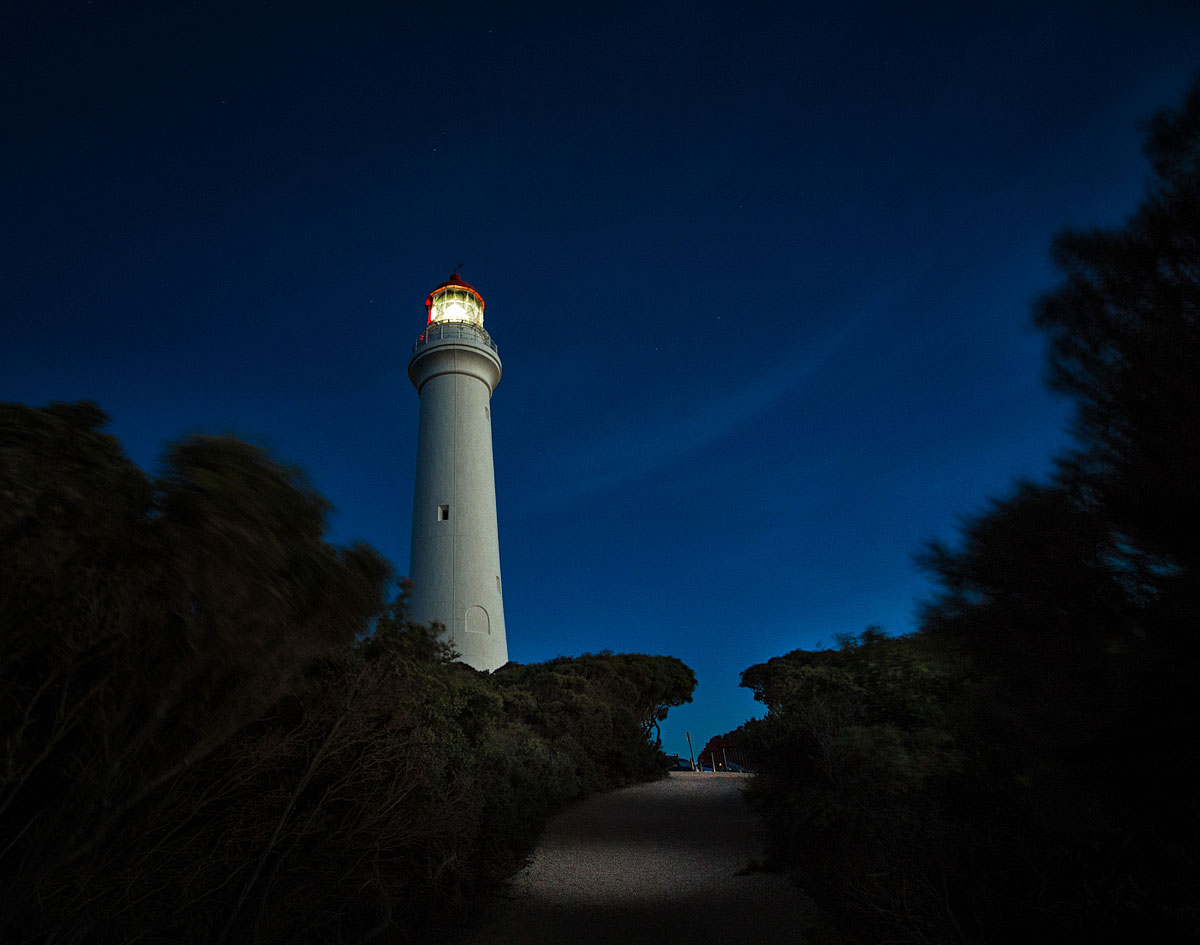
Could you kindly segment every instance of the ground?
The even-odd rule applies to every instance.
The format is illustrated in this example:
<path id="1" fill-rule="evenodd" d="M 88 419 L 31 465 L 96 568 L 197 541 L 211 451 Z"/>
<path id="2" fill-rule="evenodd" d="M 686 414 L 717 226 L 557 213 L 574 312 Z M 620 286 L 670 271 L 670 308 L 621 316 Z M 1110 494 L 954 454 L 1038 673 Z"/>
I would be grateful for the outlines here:
<path id="1" fill-rule="evenodd" d="M 583 945 L 657 943 L 680 936 L 695 940 L 730 937 L 744 944 L 784 945 L 811 941 L 805 931 L 813 926 L 813 907 L 784 876 L 746 869 L 760 857 L 759 822 L 740 796 L 750 776 L 729 773 L 709 774 L 686 772 L 671 774 L 667 779 L 589 798 L 572 806 L 552 820 L 529 866 L 518 875 L 509 894 L 460 945 Z"/>

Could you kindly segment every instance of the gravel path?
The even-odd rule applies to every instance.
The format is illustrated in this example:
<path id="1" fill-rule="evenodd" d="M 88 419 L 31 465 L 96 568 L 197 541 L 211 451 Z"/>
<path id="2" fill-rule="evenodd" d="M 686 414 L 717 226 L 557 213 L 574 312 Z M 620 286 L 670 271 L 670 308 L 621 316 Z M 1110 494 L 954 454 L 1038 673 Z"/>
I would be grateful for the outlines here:
<path id="1" fill-rule="evenodd" d="M 461 945 L 580 945 L 660 943 L 681 936 L 697 942 L 726 937 L 746 945 L 783 945 L 807 942 L 804 929 L 811 924 L 811 906 L 783 876 L 756 872 L 739 875 L 760 852 L 757 820 L 740 795 L 748 777 L 734 774 L 673 773 L 668 779 L 590 798 L 569 808 L 553 819 L 529 866 L 516 877 L 511 894 Z"/>

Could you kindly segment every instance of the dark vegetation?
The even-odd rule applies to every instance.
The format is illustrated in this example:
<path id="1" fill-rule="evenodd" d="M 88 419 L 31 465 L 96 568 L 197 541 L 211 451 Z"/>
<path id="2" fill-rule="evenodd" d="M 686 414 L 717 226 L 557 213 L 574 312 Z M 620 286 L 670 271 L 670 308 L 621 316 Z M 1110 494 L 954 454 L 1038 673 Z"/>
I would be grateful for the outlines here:
<path id="1" fill-rule="evenodd" d="M 193 437 L 169 449 L 161 478 L 150 479 L 126 458 L 97 406 L 84 404 L 0 408 L 0 941 L 19 942 L 349 942 L 429 938 L 445 916 L 458 912 L 520 867 L 549 812 L 570 798 L 661 775 L 666 762 L 652 736 L 669 707 L 691 700 L 693 672 L 675 658 L 604 654 L 505 668 L 490 677 L 457 663 L 432 630 L 407 621 L 403 590 L 390 602 L 391 566 L 367 546 L 336 547 L 324 542 L 327 503 L 296 473 L 234 438 Z"/>
<path id="2" fill-rule="evenodd" d="M 767 717 L 742 730 L 764 772 L 756 781 L 756 799 L 768 821 L 769 853 L 823 904 L 846 939 L 865 942 L 1197 941 L 1200 937 L 1200 811 L 1197 805 L 1197 682 L 1200 620 L 1200 90 L 1197 83 L 1181 108 L 1152 120 L 1146 148 L 1154 173 L 1142 204 L 1121 230 L 1067 231 L 1053 245 L 1063 282 L 1038 301 L 1035 321 L 1049 339 L 1050 383 L 1075 403 L 1074 442 L 1048 483 L 1024 483 L 964 524 L 958 544 L 931 543 L 919 558 L 937 583 L 917 634 L 892 639 L 873 627 L 834 650 L 797 651 L 746 670 L 742 680 L 768 708 Z"/>
<path id="3" fill-rule="evenodd" d="M 711 737 L 697 756 L 697 762 L 710 767 L 715 771 L 756 771 L 756 762 L 754 754 L 755 744 L 752 730 L 758 724 L 758 720 L 751 720 L 732 731 Z"/>

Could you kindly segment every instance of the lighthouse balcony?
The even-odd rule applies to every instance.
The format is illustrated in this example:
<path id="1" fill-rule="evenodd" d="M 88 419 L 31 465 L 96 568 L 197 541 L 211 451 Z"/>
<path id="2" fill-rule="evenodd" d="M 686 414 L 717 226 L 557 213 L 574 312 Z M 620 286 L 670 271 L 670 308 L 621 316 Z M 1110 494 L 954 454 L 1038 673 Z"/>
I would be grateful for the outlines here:
<path id="1" fill-rule="evenodd" d="M 481 326 L 465 321 L 431 322 L 417 338 L 411 351 L 415 353 L 428 345 L 445 342 L 465 342 L 481 344 L 498 353 L 498 349 L 486 330 Z"/>

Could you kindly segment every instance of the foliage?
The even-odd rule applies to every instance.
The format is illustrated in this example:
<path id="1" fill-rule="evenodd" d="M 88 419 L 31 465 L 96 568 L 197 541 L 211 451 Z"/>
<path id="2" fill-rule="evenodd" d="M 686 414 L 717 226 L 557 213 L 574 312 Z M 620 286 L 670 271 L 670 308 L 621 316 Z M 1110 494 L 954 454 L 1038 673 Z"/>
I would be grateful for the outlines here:
<path id="1" fill-rule="evenodd" d="M 95 404 L 0 407 L 0 835 L 0 940 L 9 941 L 339 942 L 434 934 L 440 920 L 506 879 L 530 852 L 547 814 L 564 801 L 597 789 L 661 775 L 661 757 L 647 737 L 667 707 L 691 699 L 692 671 L 671 658 L 606 654 L 483 675 L 457 662 L 436 631 L 407 619 L 407 583 L 386 603 L 391 566 L 366 546 L 334 547 L 323 540 L 328 505 L 299 472 L 232 438 L 191 437 L 167 449 L 162 476 L 151 480 L 126 459 Z"/>
<path id="2" fill-rule="evenodd" d="M 751 772 L 757 769 L 761 741 L 759 733 L 761 720 L 750 719 L 732 731 L 710 737 L 697 756 L 698 763 L 713 764 L 715 770 L 723 770 L 727 762 L 734 772 L 740 769 Z"/>
<path id="3" fill-rule="evenodd" d="M 764 774 L 756 781 L 754 796 L 768 820 L 769 852 L 828 908 L 842 930 L 864 941 L 973 942 L 1152 939 L 1175 941 L 1200 937 L 1194 890 L 1200 886 L 1200 824 L 1194 801 L 1197 646 L 1194 625 L 1200 602 L 1196 489 L 1200 468 L 1194 432 L 1200 425 L 1200 82 L 1178 110 L 1153 120 L 1148 148 L 1155 174 L 1145 201 L 1122 230 L 1064 233 L 1054 247 L 1065 282 L 1039 302 L 1035 318 L 1050 338 L 1051 383 L 1076 402 L 1075 445 L 1047 484 L 1022 483 L 962 526 L 959 543 L 931 542 L 918 559 L 938 583 L 917 634 L 888 640 L 873 628 L 834 651 L 792 653 L 746 670 L 742 680 L 769 709 L 754 731 Z"/>
<path id="4" fill-rule="evenodd" d="M 1050 383 L 1075 400 L 1077 451 L 1063 462 L 1068 476 L 1086 486 L 1097 509 L 1140 554 L 1160 556 L 1193 574 L 1200 563 L 1200 502 L 1195 485 L 1200 479 L 1200 443 L 1194 433 L 1200 410 L 1200 376 L 1195 367 L 1200 344 L 1200 80 L 1188 92 L 1180 110 L 1162 112 L 1151 121 L 1145 149 L 1154 173 L 1145 199 L 1123 228 L 1115 230 L 1069 230 L 1054 242 L 1054 258 L 1065 279 L 1037 303 L 1036 322 L 1050 337 Z"/>
<path id="5" fill-rule="evenodd" d="M 846 917 L 846 927 L 867 932 L 899 924 L 901 915 L 922 915 L 922 934 L 928 934 L 939 916 L 948 843 L 948 826 L 939 821 L 937 805 L 968 762 L 967 750 L 956 741 L 952 721 L 955 699 L 968 683 L 945 672 L 937 656 L 917 637 L 888 638 L 877 628 L 868 628 L 861 636 L 844 639 L 839 650 L 798 651 L 745 670 L 742 681 L 770 711 L 754 729 L 761 772 L 751 788 L 751 800 L 768 818 L 768 860 L 787 869 L 823 904 Z"/>
<path id="6" fill-rule="evenodd" d="M 646 742 L 654 734 L 654 750 L 661 748 L 661 737 L 658 723 L 665 719 L 670 708 L 691 702 L 696 680 L 692 670 L 676 658 L 647 656 L 642 654 L 614 654 L 607 652 L 570 659 L 561 658 L 548 662 L 534 672 L 544 681 L 546 672 L 571 688 L 581 688 L 567 683 L 568 679 L 581 679 L 586 689 L 628 706 L 640 732 L 639 744 Z M 528 672 L 513 667 L 505 679 L 528 677 Z"/>
<path id="7" fill-rule="evenodd" d="M 91 905 L 90 878 L 105 872 L 112 849 L 126 845 L 130 833 L 152 832 L 168 813 L 177 782 L 298 685 L 308 662 L 349 642 L 378 610 L 389 567 L 376 553 L 361 546 L 338 550 L 322 542 L 325 505 L 294 471 L 282 469 L 254 448 L 228 439 L 197 437 L 176 445 L 168 455 L 166 476 L 152 483 L 129 463 L 112 437 L 99 432 L 107 418 L 93 404 L 57 405 L 42 411 L 7 405 L 0 412 L 1 476 L 0 547 L 4 548 L 4 591 L 0 604 L 4 640 L 0 666 L 4 743 L 0 806 L 5 826 L 0 876 L 7 890 L 4 919 L 55 900 L 85 913 Z"/>

